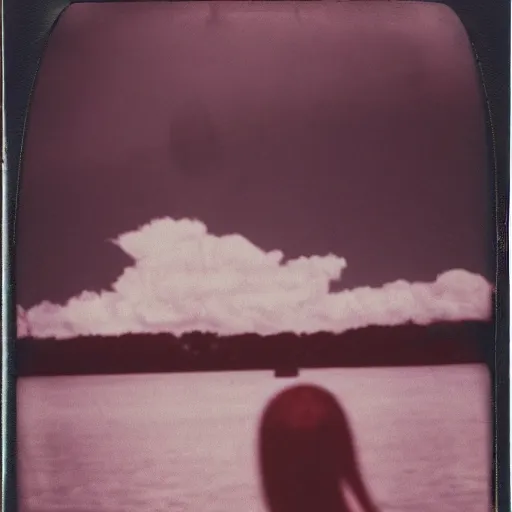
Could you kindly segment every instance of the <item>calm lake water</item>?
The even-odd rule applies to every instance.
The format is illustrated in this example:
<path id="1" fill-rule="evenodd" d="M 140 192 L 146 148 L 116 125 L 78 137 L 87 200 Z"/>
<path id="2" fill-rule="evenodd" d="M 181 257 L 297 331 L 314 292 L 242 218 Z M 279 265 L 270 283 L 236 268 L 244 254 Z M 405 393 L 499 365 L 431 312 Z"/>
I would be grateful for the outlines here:
<path id="1" fill-rule="evenodd" d="M 263 512 L 256 461 L 255 443 L 259 417 L 267 400 L 279 390 L 299 380 L 320 384 L 336 394 L 348 412 L 357 441 L 363 472 L 376 501 L 384 512 L 481 512 L 490 510 L 490 407 L 488 377 L 484 370 L 476 366 L 393 369 L 344 369 L 304 371 L 298 379 L 275 379 L 270 372 L 43 378 L 21 379 L 19 385 L 19 447 L 22 512 Z"/>

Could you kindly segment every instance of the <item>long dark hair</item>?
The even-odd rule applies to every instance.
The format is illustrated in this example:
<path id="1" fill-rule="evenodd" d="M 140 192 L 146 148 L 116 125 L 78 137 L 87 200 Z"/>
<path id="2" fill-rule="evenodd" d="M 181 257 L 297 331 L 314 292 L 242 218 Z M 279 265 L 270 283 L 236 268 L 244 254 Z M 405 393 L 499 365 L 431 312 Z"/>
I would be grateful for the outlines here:
<path id="1" fill-rule="evenodd" d="M 343 483 L 350 485 L 366 510 L 376 510 L 364 488 L 357 463 L 354 444 L 347 416 L 334 396 L 322 388 L 311 385 L 297 385 L 283 391 L 271 400 L 264 411 L 260 426 L 259 439 L 260 468 L 264 495 L 271 512 L 343 512 L 349 510 L 342 490 Z"/>

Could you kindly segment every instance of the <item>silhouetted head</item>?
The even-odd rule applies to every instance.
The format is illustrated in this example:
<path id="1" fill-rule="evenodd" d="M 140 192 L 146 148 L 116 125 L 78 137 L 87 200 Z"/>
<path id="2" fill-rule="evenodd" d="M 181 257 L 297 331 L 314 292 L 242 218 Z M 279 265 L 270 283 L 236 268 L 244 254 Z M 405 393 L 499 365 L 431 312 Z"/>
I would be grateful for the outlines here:
<path id="1" fill-rule="evenodd" d="M 265 410 L 261 421 L 259 442 L 260 464 L 263 488 L 266 499 L 271 512 L 340 512 L 346 510 L 341 488 L 344 479 L 352 480 L 352 475 L 357 473 L 356 460 L 353 442 L 346 416 L 336 399 L 332 394 L 318 387 L 310 385 L 298 385 L 283 391 L 270 401 Z"/>

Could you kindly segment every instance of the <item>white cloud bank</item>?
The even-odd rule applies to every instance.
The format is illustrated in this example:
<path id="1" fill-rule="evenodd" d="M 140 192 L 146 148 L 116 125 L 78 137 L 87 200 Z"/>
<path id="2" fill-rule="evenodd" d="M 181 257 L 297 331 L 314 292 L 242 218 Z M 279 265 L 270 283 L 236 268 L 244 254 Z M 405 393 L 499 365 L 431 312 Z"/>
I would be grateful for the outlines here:
<path id="1" fill-rule="evenodd" d="M 137 230 L 122 235 L 113 242 L 134 259 L 134 265 L 127 268 L 112 286 L 112 290 L 96 293 L 85 291 L 62 306 L 44 302 L 26 311 L 18 308 L 18 336 L 70 338 L 79 335 L 118 335 L 126 333 L 150 333 L 169 332 L 177 335 L 192 331 L 214 332 L 224 335 L 247 333 L 272 334 L 285 331 L 304 333 L 320 331 L 342 332 L 349 329 L 375 325 L 397 325 L 411 322 L 422 325 L 440 321 L 485 320 L 490 319 L 492 287 L 482 276 L 458 269 L 442 273 L 433 283 L 412 283 L 398 281 L 376 288 L 363 287 L 329 294 L 329 282 L 340 279 L 347 261 L 335 255 L 303 257 L 285 262 L 280 251 L 265 252 L 240 235 L 216 236 L 208 233 L 205 225 L 198 221 L 164 218 L 153 221 Z"/>

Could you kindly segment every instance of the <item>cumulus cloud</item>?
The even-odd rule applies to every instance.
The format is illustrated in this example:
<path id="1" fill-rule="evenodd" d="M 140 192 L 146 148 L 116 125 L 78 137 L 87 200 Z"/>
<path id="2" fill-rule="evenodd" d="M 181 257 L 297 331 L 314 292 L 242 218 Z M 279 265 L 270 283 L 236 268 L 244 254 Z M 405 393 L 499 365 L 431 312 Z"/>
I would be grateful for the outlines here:
<path id="1" fill-rule="evenodd" d="M 215 332 L 222 335 L 249 333 L 273 334 L 285 331 L 300 333 L 323 331 L 342 332 L 349 329 L 372 325 L 427 324 L 440 321 L 485 320 L 490 319 L 492 287 L 483 277 L 461 269 L 451 270 L 441 275 L 432 283 L 413 283 L 398 281 L 376 288 L 365 287 L 333 293 L 329 291 L 330 282 L 340 280 L 347 264 L 344 258 L 334 255 L 302 257 L 284 262 L 284 254 L 278 250 L 265 252 L 242 236 L 236 234 L 219 237 L 209 233 L 206 226 L 197 220 L 164 218 L 155 220 L 134 231 L 122 234 L 113 242 L 134 259 L 133 265 L 126 268 L 109 290 L 98 293 L 85 291 L 62 305 L 44 302 L 26 311 L 18 310 L 19 336 L 68 338 L 79 335 L 118 335 L 126 333 L 152 333 L 169 332 L 177 335 L 192 331 Z"/>
<path id="2" fill-rule="evenodd" d="M 17 333 L 18 337 L 26 337 L 30 335 L 30 329 L 28 320 L 26 312 L 21 306 L 17 306 Z"/>

